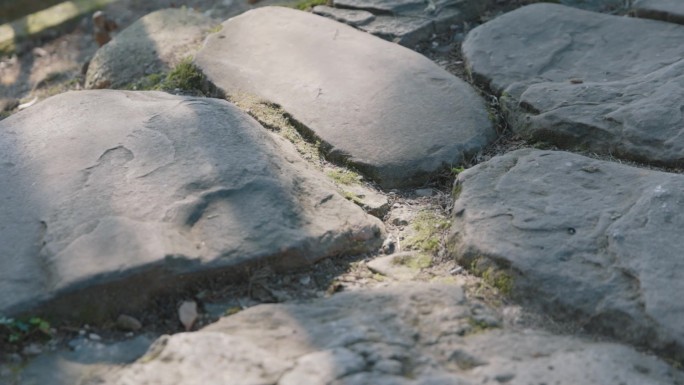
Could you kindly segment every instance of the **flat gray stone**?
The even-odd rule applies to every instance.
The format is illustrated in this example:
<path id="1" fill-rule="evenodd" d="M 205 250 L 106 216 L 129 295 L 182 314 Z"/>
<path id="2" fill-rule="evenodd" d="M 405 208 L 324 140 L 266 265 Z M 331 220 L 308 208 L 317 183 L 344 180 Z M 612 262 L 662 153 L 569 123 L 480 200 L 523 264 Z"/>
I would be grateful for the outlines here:
<path id="1" fill-rule="evenodd" d="M 684 2 L 677 0 L 638 0 L 634 3 L 633 10 L 636 17 L 647 18 L 682 24 L 684 24 Z"/>
<path id="2" fill-rule="evenodd" d="M 365 25 L 359 26 L 359 29 L 381 38 L 401 45 L 410 48 L 415 47 L 419 42 L 428 40 L 435 31 L 433 21 L 427 18 L 423 18 L 402 16 L 377 16 L 374 21 Z"/>
<path id="3" fill-rule="evenodd" d="M 432 35 L 449 31 L 452 25 L 457 25 L 469 20 L 478 19 L 491 2 L 490 0 L 438 0 L 434 1 L 414 0 L 338 0 L 334 2 L 336 8 L 325 6 L 319 6 L 314 8 L 313 12 L 356 27 L 386 40 L 391 41 L 413 49 L 418 43 L 428 40 Z"/>
<path id="4" fill-rule="evenodd" d="M 375 19 L 375 17 L 372 13 L 363 10 L 343 9 L 322 5 L 320 5 L 313 8 L 312 12 L 318 15 L 327 17 L 350 25 L 356 27 L 369 23 Z"/>
<path id="5" fill-rule="evenodd" d="M 462 289 L 457 286 L 406 283 L 359 292 L 350 292 L 302 304 L 276 305 L 260 305 L 223 319 L 198 332 L 165 337 L 147 355 L 135 363 L 97 379 L 103 384 L 220 384 L 335 385 L 369 384 L 392 385 L 469 385 L 489 383 L 533 384 L 621 384 L 628 385 L 657 384 L 682 384 L 683 375 L 658 359 L 614 343 L 597 343 L 571 337 L 559 337 L 531 331 L 525 333 L 485 328 L 474 333 L 471 324 L 472 312 L 466 304 Z"/>
<path id="6" fill-rule="evenodd" d="M 612 335 L 639 345 L 684 356 L 684 302 L 674 300 L 684 289 L 684 282 L 678 273 L 684 266 L 682 228 L 684 224 L 684 176 L 635 168 L 567 153 L 524 149 L 497 157 L 459 174 L 455 190 L 461 192 L 455 203 L 452 229 L 453 251 L 462 265 L 469 267 L 474 259 L 482 257 L 495 261 L 508 270 L 514 282 L 514 293 L 520 298 L 542 305 L 560 317 L 578 314 L 587 329 L 604 334 Z"/>
<path id="7" fill-rule="evenodd" d="M 219 90 L 232 98 L 247 93 L 278 104 L 322 140 L 333 160 L 348 161 L 384 187 L 418 185 L 446 165 L 457 164 L 489 143 L 496 135 L 481 99 L 469 85 L 445 71 L 421 55 L 331 20 L 308 13 L 276 7 L 253 10 L 224 22 L 222 31 L 209 36 L 196 58 L 196 64 Z"/>
<path id="8" fill-rule="evenodd" d="M 174 67 L 183 59 L 194 54 L 200 47 L 203 40 L 218 22 L 189 8 L 157 10 L 143 17 L 131 25 L 98 50 L 88 66 L 85 82 L 85 88 L 119 88 L 149 75 L 168 71 Z"/>
<path id="9" fill-rule="evenodd" d="M 11 374 L 4 378 L 0 374 L 0 383 L 5 384 L 28 385 L 38 385 L 42 384 L 59 385 L 88 384 L 87 379 L 97 375 L 102 375 L 116 369 L 120 366 L 132 363 L 144 355 L 154 340 L 146 336 L 140 336 L 127 340 L 109 344 L 84 339 L 75 344 L 74 349 L 45 353 L 29 361 L 19 369 L 8 370 Z M 1 369 L 4 364 L 0 364 Z"/>
<path id="10" fill-rule="evenodd" d="M 395 279 L 400 280 L 410 280 L 415 278 L 420 272 L 420 268 L 418 265 L 420 262 L 419 258 L 426 258 L 426 256 L 422 256 L 417 252 L 404 252 L 377 257 L 367 263 L 368 269 L 375 273 Z"/>
<path id="11" fill-rule="evenodd" d="M 513 130 L 529 139 L 545 141 L 566 149 L 580 149 L 648 162 L 676 166 L 684 165 L 684 115 L 681 109 L 684 99 L 684 26 L 648 20 L 611 16 L 550 4 L 535 4 L 517 10 L 497 18 L 471 31 L 463 45 L 463 52 L 475 79 L 503 96 L 502 101 Z"/>
<path id="12" fill-rule="evenodd" d="M 248 263 L 270 263 L 275 269 L 307 265 L 330 255 L 371 251 L 381 247 L 383 224 L 337 193 L 326 177 L 305 163 L 287 140 L 274 136 L 232 104 L 218 99 L 180 97 L 158 92 L 85 91 L 65 93 L 45 100 L 0 122 L 0 180 L 5 181 L 0 192 L 0 287 L 0 313 L 8 315 L 41 307 L 44 301 L 55 305 L 39 310 L 74 318 L 92 318 L 104 313 L 113 321 L 119 314 L 143 305 L 156 290 L 170 290 L 213 273 L 228 273 Z"/>
<path id="13" fill-rule="evenodd" d="M 606 13 L 608 12 L 625 11 L 629 0 L 561 0 L 559 1 L 548 1 L 551 2 L 557 2 L 564 5 L 596 12 L 602 12 Z"/>

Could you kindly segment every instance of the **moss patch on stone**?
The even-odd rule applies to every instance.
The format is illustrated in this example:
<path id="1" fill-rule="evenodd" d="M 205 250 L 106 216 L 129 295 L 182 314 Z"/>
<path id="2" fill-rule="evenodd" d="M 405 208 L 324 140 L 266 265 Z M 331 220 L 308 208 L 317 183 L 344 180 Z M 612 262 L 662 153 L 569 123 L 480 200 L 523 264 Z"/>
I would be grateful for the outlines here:
<path id="1" fill-rule="evenodd" d="M 496 264 L 487 258 L 483 257 L 477 257 L 471 262 L 469 271 L 480 278 L 489 286 L 497 290 L 501 294 L 505 296 L 510 296 L 514 287 L 514 278 L 512 274 L 509 270 L 498 267 Z"/>
<path id="2" fill-rule="evenodd" d="M 437 252 L 442 244 L 442 239 L 450 226 L 450 221 L 433 211 L 426 210 L 419 213 L 412 224 L 415 234 L 407 239 L 406 246 L 412 249 L 416 249 L 431 253 Z"/>
<path id="3" fill-rule="evenodd" d="M 318 5 L 327 5 L 329 2 L 329 0 L 301 0 L 299 1 L 291 4 L 289 7 L 301 10 L 309 10 L 313 8 Z"/>
<path id="4" fill-rule="evenodd" d="M 434 258 L 430 255 L 425 253 L 417 253 L 419 254 L 407 255 L 397 257 L 392 260 L 392 264 L 397 265 L 405 266 L 415 270 L 418 270 L 430 267 Z"/>
<path id="5" fill-rule="evenodd" d="M 351 170 L 333 170 L 326 173 L 327 176 L 335 182 L 341 185 L 350 185 L 359 183 L 362 178 L 359 174 Z"/>

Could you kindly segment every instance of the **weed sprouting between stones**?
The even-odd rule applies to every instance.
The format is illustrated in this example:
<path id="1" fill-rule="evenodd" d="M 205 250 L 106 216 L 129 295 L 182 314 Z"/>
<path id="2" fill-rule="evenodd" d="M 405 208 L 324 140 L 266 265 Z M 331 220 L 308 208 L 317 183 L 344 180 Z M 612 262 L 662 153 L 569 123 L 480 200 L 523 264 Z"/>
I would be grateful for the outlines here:
<path id="1" fill-rule="evenodd" d="M 351 185 L 359 183 L 362 178 L 359 174 L 351 170 L 333 170 L 326 173 L 328 177 L 338 184 L 347 185 Z"/>
<path id="2" fill-rule="evenodd" d="M 313 8 L 318 5 L 329 5 L 330 0 L 302 0 L 297 2 L 290 5 L 290 7 L 301 10 L 308 10 Z"/>
<path id="3" fill-rule="evenodd" d="M 193 63 L 191 57 L 186 57 L 170 71 L 166 74 L 161 73 L 151 74 L 125 86 L 123 88 L 129 90 L 154 90 L 172 92 L 180 91 L 184 93 L 195 95 L 205 95 L 204 88 L 204 76 Z"/>
<path id="4" fill-rule="evenodd" d="M 16 319 L 4 317 L 0 317 L 0 340 L 5 343 L 14 344 L 22 344 L 29 341 L 45 339 L 49 339 L 52 333 L 50 323 L 44 319 L 39 317 L 33 317 L 25 319 Z"/>

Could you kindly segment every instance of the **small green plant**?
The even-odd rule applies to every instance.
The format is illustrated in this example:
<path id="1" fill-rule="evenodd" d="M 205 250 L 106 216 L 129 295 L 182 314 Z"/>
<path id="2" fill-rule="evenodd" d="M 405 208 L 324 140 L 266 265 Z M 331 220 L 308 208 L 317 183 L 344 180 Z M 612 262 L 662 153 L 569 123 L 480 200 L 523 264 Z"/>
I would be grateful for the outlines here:
<path id="1" fill-rule="evenodd" d="M 454 175 L 458 175 L 462 172 L 465 171 L 465 168 L 461 166 L 459 167 L 452 167 L 451 169 L 451 173 Z"/>
<path id="2" fill-rule="evenodd" d="M 324 5 L 328 4 L 328 0 L 301 0 L 291 5 L 292 8 L 295 8 L 301 10 L 308 10 L 313 8 L 318 5 Z"/>
<path id="3" fill-rule="evenodd" d="M 481 321 L 479 321 L 471 317 L 469 318 L 468 319 L 468 323 L 471 329 L 468 333 L 469 335 L 471 334 L 475 334 L 480 333 L 492 328 L 492 327 L 485 322 Z"/>
<path id="4" fill-rule="evenodd" d="M 24 320 L 16 320 L 12 318 L 0 317 L 0 336 L 4 337 L 8 343 L 19 343 L 36 337 L 49 338 L 51 335 L 49 322 L 39 317 L 34 317 Z"/>
<path id="5" fill-rule="evenodd" d="M 411 237 L 406 242 L 409 247 L 431 253 L 437 252 L 441 244 L 442 235 L 450 227 L 450 222 L 432 211 L 425 211 L 419 212 L 412 225 L 416 233 Z"/>
<path id="6" fill-rule="evenodd" d="M 158 90 L 159 84 L 165 79 L 165 75 L 162 73 L 157 73 L 149 75 L 142 78 L 123 87 L 124 89 L 129 90 L 140 90 L 138 91 L 147 90 Z"/>
<path id="7" fill-rule="evenodd" d="M 163 90 L 175 90 L 177 89 L 185 91 L 197 91 L 201 92 L 203 86 L 204 76 L 192 62 L 192 57 L 186 57 L 172 70 L 167 74 L 165 79 L 159 83 L 157 88 Z"/>

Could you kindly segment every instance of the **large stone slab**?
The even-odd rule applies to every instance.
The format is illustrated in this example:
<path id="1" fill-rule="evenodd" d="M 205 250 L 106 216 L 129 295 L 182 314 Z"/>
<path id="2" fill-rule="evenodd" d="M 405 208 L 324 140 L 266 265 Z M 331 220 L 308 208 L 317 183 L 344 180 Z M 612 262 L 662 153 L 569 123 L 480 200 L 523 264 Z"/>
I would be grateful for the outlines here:
<path id="1" fill-rule="evenodd" d="M 153 12 L 141 18 L 120 33 L 111 41 L 99 49 L 89 64 L 85 82 L 85 88 L 119 88 L 149 75 L 168 71 L 180 62 L 183 58 L 193 55 L 200 47 L 203 40 L 218 22 L 189 8 L 179 9 L 165 9 Z"/>
<path id="2" fill-rule="evenodd" d="M 224 22 L 222 31 L 209 36 L 196 58 L 196 64 L 220 91 L 232 97 L 247 93 L 277 103 L 323 141 L 330 157 L 339 161 L 348 161 L 386 187 L 418 185 L 446 165 L 458 163 L 484 146 L 496 136 L 482 101 L 469 85 L 453 76 L 419 54 L 328 19 L 308 13 L 284 8 L 267 7 L 253 10 Z"/>
<path id="3" fill-rule="evenodd" d="M 605 12 L 603 13 L 621 11 L 626 10 L 626 6 L 630 0 L 560 0 L 558 1 L 547 1 L 551 3 L 559 3 L 564 5 L 578 8 L 598 12 Z M 529 4 L 537 0 L 528 1 Z"/>
<path id="4" fill-rule="evenodd" d="M 680 235 L 684 221 L 684 176 L 635 168 L 567 153 L 525 149 L 497 157 L 459 174 L 455 190 L 460 193 L 454 207 L 453 238 L 455 254 L 463 264 L 469 265 L 475 260 L 484 258 L 494 261 L 511 274 L 519 297 L 544 306 L 557 314 L 578 317 L 591 330 L 619 337 L 640 345 L 684 356 L 684 303 L 675 299 L 684 289 L 684 283 L 679 274 L 684 266 L 684 238 Z"/>
<path id="5" fill-rule="evenodd" d="M 0 122 L 0 180 L 4 180 L 0 195 L 0 297 L 0 313 L 7 315 L 27 310 L 53 312 L 68 317 L 91 317 L 142 305 L 155 290 L 168 290 L 249 263 L 270 263 L 280 268 L 306 265 L 327 256 L 373 250 L 381 245 L 382 223 L 339 195 L 327 180 L 300 158 L 289 142 L 271 135 L 250 117 L 227 102 L 217 99 L 178 97 L 159 92 L 85 91 L 60 94 Z M 46 301 L 54 304 L 53 308 L 38 308 Z"/>
<path id="6" fill-rule="evenodd" d="M 576 148 L 649 162 L 675 166 L 684 165 L 684 114 L 681 108 L 684 99 L 684 26 L 654 21 L 598 14 L 552 4 L 534 4 L 501 16 L 473 30 L 463 43 L 463 51 L 474 78 L 501 95 L 513 130 L 530 139 L 550 142 L 562 148 Z"/>
<path id="7" fill-rule="evenodd" d="M 682 24 L 684 24 L 684 2 L 677 0 L 637 0 L 634 4 L 633 8 L 634 12 L 637 17 L 649 18 Z"/>
<path id="8" fill-rule="evenodd" d="M 313 12 L 348 24 L 382 38 L 413 49 L 418 43 L 428 40 L 434 34 L 448 32 L 452 26 L 479 18 L 490 4 L 491 0 L 441 0 L 433 1 L 413 0 L 391 1 L 381 0 L 364 1 L 354 0 L 338 0 L 334 2 L 335 7 L 325 6 L 315 6 Z"/>
<path id="9" fill-rule="evenodd" d="M 304 304 L 260 305 L 224 319 L 198 332 L 163 337 L 136 363 L 105 375 L 89 378 L 94 383 L 125 385 L 131 384 L 206 384 L 353 385 L 372 384 L 401 385 L 540 384 L 622 384 L 627 385 L 656 384 L 683 384 L 684 376 L 660 360 L 615 343 L 598 343 L 570 337 L 560 337 L 532 331 L 522 332 L 486 329 L 474 333 L 473 309 L 467 307 L 461 287 L 421 283 L 396 285 L 362 292 L 350 292 Z"/>

